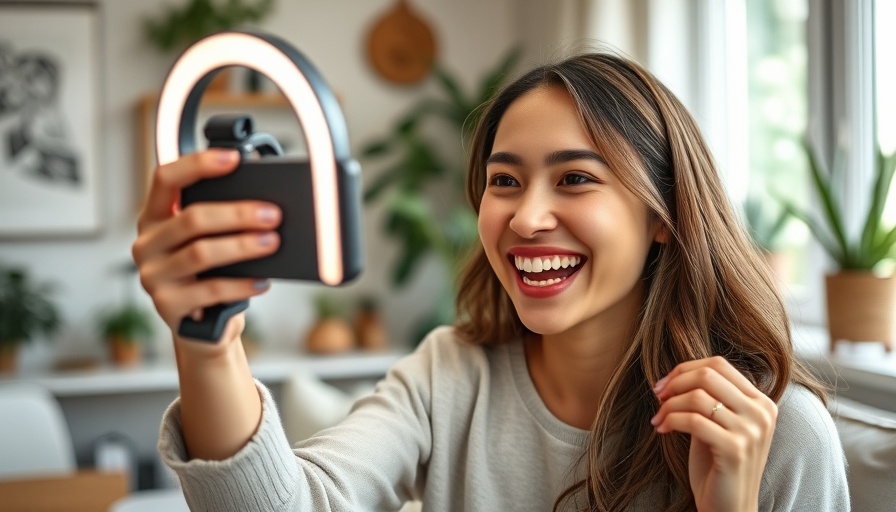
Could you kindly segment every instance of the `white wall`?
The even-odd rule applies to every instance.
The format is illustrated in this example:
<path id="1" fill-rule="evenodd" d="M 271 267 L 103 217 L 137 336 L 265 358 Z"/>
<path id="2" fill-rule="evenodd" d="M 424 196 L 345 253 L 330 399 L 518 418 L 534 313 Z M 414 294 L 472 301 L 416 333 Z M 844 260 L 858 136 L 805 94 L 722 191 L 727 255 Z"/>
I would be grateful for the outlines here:
<path id="1" fill-rule="evenodd" d="M 130 245 L 135 235 L 135 191 L 137 174 L 133 110 L 140 96 L 157 90 L 174 57 L 160 55 L 144 41 L 138 24 L 143 16 L 157 14 L 171 0 L 120 1 L 102 0 L 102 84 L 100 124 L 103 232 L 90 239 L 59 239 L 20 241 L 0 240 L 0 262 L 27 266 L 35 278 L 59 282 L 58 301 L 67 323 L 52 345 L 40 343 L 29 346 L 20 360 L 25 368 L 47 366 L 54 357 L 103 355 L 94 324 L 95 313 L 103 306 L 122 299 L 124 286 L 130 287 L 143 302 L 149 303 L 134 279 L 126 284 L 114 271 L 130 258 Z M 434 91 L 432 84 L 409 87 L 390 86 L 373 74 L 364 57 L 364 40 L 368 25 L 395 2 L 388 0 L 279 0 L 277 10 L 262 27 L 292 42 L 315 63 L 341 97 L 355 151 L 373 136 L 383 133 L 397 116 L 418 97 Z M 436 28 L 440 61 L 470 86 L 516 41 L 518 14 L 515 0 L 413 0 L 412 5 Z M 387 272 L 395 252 L 391 242 L 381 239 L 379 211 L 369 208 L 365 214 L 368 266 L 363 278 L 342 292 L 347 296 L 371 292 L 388 299 L 383 308 L 396 345 L 404 344 L 415 315 L 426 310 L 441 290 L 433 285 L 437 264 L 419 276 L 408 289 L 395 292 L 388 285 Z M 253 300 L 251 311 L 257 316 L 260 327 L 274 345 L 294 346 L 313 318 L 309 297 L 322 289 L 313 285 L 276 282 L 268 297 Z M 156 348 L 163 356 L 171 353 L 162 330 Z M 367 177 L 377 170 L 371 165 L 366 165 Z"/>

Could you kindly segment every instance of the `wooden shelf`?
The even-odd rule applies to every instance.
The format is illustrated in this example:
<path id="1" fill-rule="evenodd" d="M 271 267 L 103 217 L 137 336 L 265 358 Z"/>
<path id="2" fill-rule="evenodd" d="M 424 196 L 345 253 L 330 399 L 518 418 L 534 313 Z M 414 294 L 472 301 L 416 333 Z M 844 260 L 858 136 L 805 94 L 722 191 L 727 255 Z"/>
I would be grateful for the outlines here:
<path id="1" fill-rule="evenodd" d="M 285 96 L 278 92 L 272 93 L 232 93 L 220 91 L 212 91 L 205 93 L 202 97 L 201 106 L 222 107 L 233 106 L 244 107 L 285 107 L 290 106 Z M 148 93 L 141 97 L 138 107 L 141 113 L 153 116 L 158 99 L 158 93 Z"/>
<path id="2" fill-rule="evenodd" d="M 123 368 L 108 366 L 75 371 L 22 374 L 9 377 L 0 377 L 0 383 L 11 382 L 29 382 L 39 384 L 58 397 L 106 395 L 175 390 L 179 383 L 174 361 L 163 360 L 143 363 L 137 367 Z M 406 353 L 397 351 L 381 352 L 355 351 L 343 354 L 328 356 L 301 354 L 260 353 L 249 361 L 253 376 L 266 383 L 279 383 L 298 373 L 312 375 L 322 380 L 378 379 L 384 376 L 389 368 Z"/>

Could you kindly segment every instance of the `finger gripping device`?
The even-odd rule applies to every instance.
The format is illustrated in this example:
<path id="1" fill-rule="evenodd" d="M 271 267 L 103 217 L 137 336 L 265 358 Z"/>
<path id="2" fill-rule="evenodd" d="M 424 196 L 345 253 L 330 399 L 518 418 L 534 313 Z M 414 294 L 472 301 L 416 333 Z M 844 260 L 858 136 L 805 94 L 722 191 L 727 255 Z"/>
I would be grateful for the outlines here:
<path id="1" fill-rule="evenodd" d="M 308 148 L 308 158 L 285 158 L 276 139 L 267 133 L 255 132 L 251 117 L 244 115 L 225 115 L 211 117 L 203 129 L 209 146 L 237 149 L 242 158 L 236 170 L 222 177 L 202 180 L 184 189 L 181 196 L 182 209 L 195 202 L 257 200 L 278 204 L 282 212 L 282 221 L 277 230 L 280 237 L 280 247 L 274 255 L 223 266 L 203 272 L 199 277 L 280 278 L 319 282 L 335 287 L 360 275 L 362 265 L 360 165 L 350 157 L 346 125 L 335 96 L 311 63 L 291 45 L 271 35 L 247 32 L 228 31 L 208 36 L 187 49 L 176 61 L 167 77 L 160 96 L 156 122 L 156 155 L 160 165 L 175 161 L 182 155 L 196 150 L 195 131 L 199 103 L 206 86 L 220 69 L 230 66 L 242 66 L 256 70 L 273 81 L 288 100 L 302 127 Z M 247 308 L 248 300 L 206 307 L 199 322 L 185 316 L 179 327 L 179 335 L 189 338 L 215 342 L 221 338 L 228 319 Z M 262 156 L 258 159 L 251 159 L 255 152 Z"/>

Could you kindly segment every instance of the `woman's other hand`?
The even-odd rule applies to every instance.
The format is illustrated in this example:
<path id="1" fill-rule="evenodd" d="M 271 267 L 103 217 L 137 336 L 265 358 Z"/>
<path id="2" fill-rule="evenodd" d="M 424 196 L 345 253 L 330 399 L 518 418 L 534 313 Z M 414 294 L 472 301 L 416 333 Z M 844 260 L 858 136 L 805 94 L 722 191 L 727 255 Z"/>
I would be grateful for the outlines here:
<path id="1" fill-rule="evenodd" d="M 659 434 L 676 431 L 689 434 L 691 438 L 689 457 L 689 476 L 698 511 L 755 511 L 758 507 L 760 486 L 777 419 L 777 405 L 724 358 L 718 356 L 682 363 L 656 384 L 654 391 L 662 404 L 651 422 Z"/>
<path id="2" fill-rule="evenodd" d="M 275 229 L 280 223 L 281 213 L 277 205 L 256 201 L 242 201 L 227 203 L 194 203 L 180 211 L 180 190 L 202 179 L 221 176 L 233 171 L 239 162 L 239 155 L 236 151 L 214 149 L 187 155 L 172 163 L 159 167 L 154 174 L 148 197 L 138 220 L 138 236 L 132 247 L 132 254 L 138 268 L 142 285 L 151 297 L 157 310 L 175 336 L 182 318 L 190 316 L 199 321 L 204 307 L 220 303 L 240 301 L 264 293 L 268 287 L 267 281 L 248 278 L 224 278 L 196 279 L 199 273 L 219 266 L 269 255 L 276 251 L 280 241 Z M 222 339 L 217 345 L 193 343 L 197 350 L 222 351 L 241 333 L 244 325 L 243 314 L 229 320 Z"/>

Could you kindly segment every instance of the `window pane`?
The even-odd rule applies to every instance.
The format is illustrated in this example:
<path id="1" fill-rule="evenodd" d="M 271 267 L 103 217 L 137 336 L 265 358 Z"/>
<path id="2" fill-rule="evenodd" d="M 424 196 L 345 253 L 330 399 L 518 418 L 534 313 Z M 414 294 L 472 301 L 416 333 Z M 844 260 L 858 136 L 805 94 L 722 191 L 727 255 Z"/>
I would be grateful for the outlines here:
<path id="1" fill-rule="evenodd" d="M 896 17 L 896 1 L 890 0 L 877 0 L 874 7 L 875 53 L 875 85 L 876 97 L 875 114 L 877 119 L 878 141 L 883 151 L 888 154 L 896 150 L 896 96 L 892 92 L 896 86 L 896 64 L 891 53 L 896 46 L 896 33 L 892 26 L 892 22 Z"/>
<path id="2" fill-rule="evenodd" d="M 896 85 L 896 65 L 892 57 L 892 49 L 896 47 L 896 32 L 885 22 L 893 20 L 896 15 L 896 1 L 890 0 L 876 0 L 874 6 L 874 72 L 875 104 L 874 109 L 876 121 L 877 141 L 884 155 L 896 152 L 896 95 L 891 93 Z M 891 196 L 884 212 L 884 218 L 888 226 L 896 225 L 896 203 L 893 199 L 891 190 Z"/>
<path id="3" fill-rule="evenodd" d="M 803 261 L 808 245 L 810 234 L 800 222 L 787 222 L 780 231 L 773 230 L 782 209 L 774 195 L 784 196 L 801 206 L 807 205 L 809 196 L 806 165 L 801 143 L 806 129 L 807 101 L 806 73 L 807 65 L 806 28 L 808 9 L 807 0 L 751 0 L 745 2 L 747 15 L 749 131 L 748 137 L 750 178 L 748 204 L 758 208 L 758 215 L 747 215 L 758 242 L 776 252 L 783 252 L 788 262 Z M 792 263 L 784 266 L 782 278 L 791 283 L 804 283 L 807 277 L 804 272 L 805 266 Z"/>

